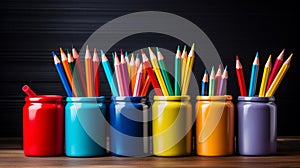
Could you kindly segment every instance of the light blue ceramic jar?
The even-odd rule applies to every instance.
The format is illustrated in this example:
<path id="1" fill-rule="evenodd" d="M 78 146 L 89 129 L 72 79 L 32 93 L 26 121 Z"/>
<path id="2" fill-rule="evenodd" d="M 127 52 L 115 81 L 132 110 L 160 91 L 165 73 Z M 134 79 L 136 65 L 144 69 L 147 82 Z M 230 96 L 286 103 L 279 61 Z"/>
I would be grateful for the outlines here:
<path id="1" fill-rule="evenodd" d="M 106 107 L 104 103 L 105 98 L 103 97 L 67 97 L 66 101 L 65 114 L 65 148 L 66 156 L 75 157 L 89 157 L 106 155 L 106 121 L 105 117 L 106 113 Z"/>

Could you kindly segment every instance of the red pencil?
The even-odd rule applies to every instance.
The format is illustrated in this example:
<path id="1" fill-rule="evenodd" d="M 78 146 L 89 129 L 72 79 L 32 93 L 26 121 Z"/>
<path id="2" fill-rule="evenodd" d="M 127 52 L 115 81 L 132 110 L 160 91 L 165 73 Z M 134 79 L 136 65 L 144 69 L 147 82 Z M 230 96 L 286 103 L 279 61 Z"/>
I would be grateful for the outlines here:
<path id="1" fill-rule="evenodd" d="M 150 85 L 151 80 L 150 82 L 150 79 L 148 74 L 147 76 L 144 83 L 143 87 L 141 91 L 140 96 L 146 96 Z"/>
<path id="2" fill-rule="evenodd" d="M 282 50 L 282 51 L 276 59 L 276 60 L 273 67 L 269 77 L 266 90 L 268 90 L 276 76 L 283 62 L 283 58 L 285 49 Z"/>
<path id="3" fill-rule="evenodd" d="M 239 87 L 240 91 L 240 95 L 243 96 L 247 96 L 247 93 L 246 86 L 244 78 L 243 69 L 239 59 L 237 55 L 236 56 L 236 71 L 238 82 Z"/>
<path id="4" fill-rule="evenodd" d="M 93 58 L 92 62 L 93 60 L 93 69 L 94 79 L 95 95 L 97 97 L 99 97 L 100 93 L 99 92 L 100 85 L 99 87 L 100 84 L 99 79 L 99 68 L 100 62 L 96 48 L 94 48 Z"/>
<path id="5" fill-rule="evenodd" d="M 157 96 L 163 96 L 162 92 L 159 85 L 153 70 L 148 58 L 147 57 L 143 50 L 141 49 L 142 58 L 143 62 L 143 64 L 147 72 L 153 87 L 155 92 Z"/>

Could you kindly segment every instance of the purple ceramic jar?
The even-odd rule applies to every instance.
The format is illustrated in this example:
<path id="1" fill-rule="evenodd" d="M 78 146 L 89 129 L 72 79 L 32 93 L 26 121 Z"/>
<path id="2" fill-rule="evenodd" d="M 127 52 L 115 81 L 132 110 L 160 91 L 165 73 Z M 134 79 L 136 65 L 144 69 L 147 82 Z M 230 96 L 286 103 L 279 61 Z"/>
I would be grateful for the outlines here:
<path id="1" fill-rule="evenodd" d="M 237 146 L 239 155 L 268 155 L 275 154 L 277 149 L 277 107 L 275 103 L 274 104 L 275 98 L 273 97 L 256 97 L 258 96 L 251 97 L 243 96 L 239 96 L 237 105 L 238 121 L 238 140 L 237 138 L 238 144 Z"/>

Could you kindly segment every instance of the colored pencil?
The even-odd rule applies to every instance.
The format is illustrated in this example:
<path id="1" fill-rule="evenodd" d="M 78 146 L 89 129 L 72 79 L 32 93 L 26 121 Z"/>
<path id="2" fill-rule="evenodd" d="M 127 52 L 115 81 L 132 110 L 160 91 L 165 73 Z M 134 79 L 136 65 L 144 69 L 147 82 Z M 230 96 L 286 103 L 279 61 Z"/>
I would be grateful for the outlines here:
<path id="1" fill-rule="evenodd" d="M 87 92 L 87 96 L 90 97 L 94 96 L 94 85 L 93 76 L 92 61 L 92 57 L 90 52 L 89 47 L 90 46 L 86 45 L 85 62 L 85 68 L 86 80 Z"/>
<path id="2" fill-rule="evenodd" d="M 157 58 L 159 66 L 161 70 L 161 72 L 163 76 L 164 81 L 166 85 L 169 97 L 170 96 L 174 96 L 174 95 L 171 83 L 169 77 L 168 72 L 165 65 L 164 60 L 164 58 L 158 47 L 156 47 L 157 54 Z"/>
<path id="3" fill-rule="evenodd" d="M 158 81 L 161 89 L 164 96 L 169 96 L 169 94 L 161 72 L 158 64 L 156 55 L 153 52 L 149 46 L 148 48 L 150 56 L 150 58 L 152 65 L 154 71 Z"/>
<path id="4" fill-rule="evenodd" d="M 67 58 L 70 69 L 72 75 L 73 77 L 73 74 L 75 63 L 74 59 L 72 55 L 68 49 L 67 50 Z"/>
<path id="5" fill-rule="evenodd" d="M 115 51 L 114 56 L 114 60 L 115 64 L 114 62 L 116 76 L 118 87 L 120 97 L 121 96 L 125 96 L 124 85 L 122 76 L 122 72 L 121 65 L 117 54 Z"/>
<path id="6" fill-rule="evenodd" d="M 38 95 L 27 85 L 24 85 L 22 88 L 22 89 L 26 94 L 26 95 L 30 97 L 34 97 Z"/>
<path id="7" fill-rule="evenodd" d="M 55 66 L 60 78 L 66 92 L 68 97 L 72 97 L 73 95 L 69 84 L 67 80 L 67 76 L 66 78 L 63 68 L 61 64 L 61 62 L 58 57 L 55 53 L 56 52 L 52 51 L 52 54 L 54 61 Z"/>
<path id="8" fill-rule="evenodd" d="M 203 96 L 208 96 L 208 91 L 209 77 L 208 72 L 209 71 L 205 70 L 202 80 L 201 85 L 201 91 L 200 95 Z"/>
<path id="9" fill-rule="evenodd" d="M 94 47 L 93 57 L 92 62 L 93 60 L 93 66 L 94 82 L 94 91 L 95 89 L 94 93 L 96 97 L 99 97 L 100 93 L 100 89 L 99 68 L 100 62 L 99 57 L 97 51 L 96 47 L 95 49 Z"/>
<path id="10" fill-rule="evenodd" d="M 258 52 L 256 52 L 256 55 L 252 65 L 252 69 L 251 74 L 250 83 L 249 87 L 248 96 L 253 96 L 255 95 L 257 82 L 259 67 L 259 59 Z"/>
<path id="11" fill-rule="evenodd" d="M 188 54 L 187 55 L 186 45 L 184 45 L 183 51 L 181 57 L 182 61 L 180 62 L 182 63 L 181 66 L 181 88 L 182 90 L 183 86 L 185 75 L 184 77 L 185 73 L 187 60 Z"/>
<path id="12" fill-rule="evenodd" d="M 139 54 L 137 53 L 135 58 L 135 62 L 136 72 L 138 71 L 141 61 L 140 62 Z"/>
<path id="13" fill-rule="evenodd" d="M 216 92 L 215 90 L 216 95 L 218 95 L 220 88 L 221 87 L 220 84 L 222 76 L 222 66 L 223 65 L 219 64 L 215 77 L 215 81 L 216 89 L 215 87 Z"/>
<path id="14" fill-rule="evenodd" d="M 137 72 L 136 80 L 135 83 L 134 87 L 133 96 L 139 96 L 140 94 L 141 83 L 142 77 L 142 64 L 141 64 Z"/>
<path id="15" fill-rule="evenodd" d="M 236 72 L 239 88 L 241 97 L 242 96 L 247 96 L 247 92 L 246 87 L 244 76 L 243 69 L 242 65 L 238 57 L 238 55 L 236 55 Z"/>
<path id="16" fill-rule="evenodd" d="M 79 82 L 76 84 L 76 88 L 77 90 L 78 96 L 86 96 L 87 94 L 86 90 L 86 86 L 84 74 L 82 67 L 83 68 L 80 58 L 80 57 L 75 47 L 73 45 L 72 47 L 72 54 L 75 61 L 75 66 L 73 74 L 73 78 L 75 78 L 75 82 Z"/>
<path id="17" fill-rule="evenodd" d="M 148 77 L 146 77 L 144 85 L 142 85 L 142 89 L 140 93 L 140 96 L 146 96 L 151 82 L 149 75 L 146 76 Z"/>
<path id="18" fill-rule="evenodd" d="M 267 91 L 265 97 L 269 97 L 273 96 L 279 85 L 284 77 L 290 66 L 291 59 L 293 54 L 291 54 L 288 58 L 282 65 L 274 79 L 270 87 Z"/>
<path id="19" fill-rule="evenodd" d="M 151 65 L 148 58 L 147 57 L 143 50 L 141 49 L 142 58 L 143 66 L 144 68 L 145 66 L 145 68 L 150 79 L 149 79 L 151 82 L 155 92 L 157 96 L 163 96 L 162 92 L 155 75 Z M 143 91 L 142 93 L 144 93 Z"/>
<path id="20" fill-rule="evenodd" d="M 121 65 L 121 69 L 122 75 L 121 77 L 124 79 L 122 79 L 123 83 L 123 87 L 125 96 L 129 96 L 131 95 L 130 84 L 129 86 L 130 81 L 128 67 L 127 63 L 125 59 L 125 57 L 122 50 L 121 51 L 121 63 L 120 61 Z"/>
<path id="21" fill-rule="evenodd" d="M 273 67 L 268 79 L 266 90 L 268 90 L 272 83 L 280 68 L 283 62 L 283 59 L 285 50 L 284 48 L 276 59 Z"/>
<path id="22" fill-rule="evenodd" d="M 174 87 L 175 96 L 180 96 L 181 94 L 181 88 L 180 90 L 181 84 L 181 54 L 180 47 L 178 44 L 175 60 L 175 72 Z"/>
<path id="23" fill-rule="evenodd" d="M 136 65 L 135 60 L 134 54 L 133 52 L 130 60 L 130 68 L 129 73 L 130 71 L 129 75 L 130 73 L 129 77 L 130 81 L 130 85 L 131 93 L 135 92 L 134 91 L 136 79 L 137 73 Z"/>
<path id="24" fill-rule="evenodd" d="M 117 96 L 119 95 L 118 92 L 115 81 L 114 80 L 112 70 L 108 60 L 104 52 L 103 51 L 102 49 L 101 51 L 101 62 L 107 79 L 110 86 L 111 91 L 113 96 Z"/>
<path id="25" fill-rule="evenodd" d="M 69 66 L 68 59 L 65 53 L 61 47 L 60 47 L 61 63 L 62 63 L 65 74 L 69 83 L 69 85 L 71 88 L 73 95 L 73 96 L 77 97 L 76 89 L 74 84 L 72 75 L 71 70 Z"/>
<path id="26" fill-rule="evenodd" d="M 191 75 L 194 62 L 195 55 L 194 52 L 194 43 L 193 43 L 189 53 L 188 56 L 188 61 L 187 59 L 185 74 L 184 81 L 182 89 L 182 93 L 180 94 L 185 95 L 187 94 L 190 81 L 190 79 Z"/>
<path id="27" fill-rule="evenodd" d="M 264 97 L 265 95 L 266 88 L 268 79 L 271 71 L 272 66 L 271 59 L 271 55 L 270 55 L 264 67 L 263 75 L 261 81 L 260 89 L 259 93 L 259 97 Z"/>
<path id="28" fill-rule="evenodd" d="M 130 69 L 129 65 L 130 67 L 130 61 L 127 50 L 125 53 L 125 60 L 127 64 L 128 68 L 128 71 Z M 123 50 L 121 50 L 121 55 L 123 52 Z"/>
<path id="29" fill-rule="evenodd" d="M 211 96 L 215 96 L 215 70 L 213 65 L 212 67 L 209 80 L 209 90 L 208 95 Z"/>
<path id="30" fill-rule="evenodd" d="M 219 85 L 219 89 L 217 95 L 222 96 L 220 95 L 225 95 L 227 91 L 227 85 L 228 73 L 227 66 L 225 66 L 224 70 L 221 77 L 221 80 Z"/>

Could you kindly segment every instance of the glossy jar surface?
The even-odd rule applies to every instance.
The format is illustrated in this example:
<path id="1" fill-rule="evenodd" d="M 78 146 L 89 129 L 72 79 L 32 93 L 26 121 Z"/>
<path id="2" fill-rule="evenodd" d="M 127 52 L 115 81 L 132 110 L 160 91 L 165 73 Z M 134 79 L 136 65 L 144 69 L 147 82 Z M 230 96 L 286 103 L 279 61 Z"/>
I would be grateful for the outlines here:
<path id="1" fill-rule="evenodd" d="M 197 102 L 195 107 L 196 113 L 196 151 L 197 155 L 206 156 L 219 156 L 232 155 L 234 152 L 234 143 L 235 145 L 234 136 L 234 106 L 232 102 L 232 96 L 228 95 L 223 96 L 196 96 Z"/>
<path id="2" fill-rule="evenodd" d="M 152 106 L 152 120 L 153 142 L 153 154 L 157 156 L 179 156 L 190 155 L 192 151 L 192 107 L 190 101 L 190 96 L 154 96 L 154 102 Z"/>
<path id="3" fill-rule="evenodd" d="M 67 103 L 65 109 L 65 151 L 67 156 L 74 157 L 86 157 L 101 156 L 106 155 L 106 120 L 105 116 L 106 112 L 106 107 L 104 103 L 105 98 L 103 97 L 67 97 Z"/>
<path id="4" fill-rule="evenodd" d="M 149 134 L 150 136 L 149 127 L 149 109 L 146 97 L 141 97 L 121 96 L 115 97 L 111 97 L 110 112 L 110 150 L 112 155 L 119 156 L 132 156 L 139 157 L 146 156 L 150 155 L 150 141 Z"/>
<path id="5" fill-rule="evenodd" d="M 238 115 L 238 150 L 239 154 L 244 155 L 268 155 L 275 154 L 277 149 L 277 107 L 275 103 L 275 97 L 249 97 L 239 96 L 237 105 Z"/>
<path id="6" fill-rule="evenodd" d="M 24 154 L 27 156 L 56 156 L 64 154 L 64 143 L 63 139 L 64 135 L 64 112 L 63 97 L 58 95 L 39 95 L 35 97 L 25 97 L 25 104 L 23 107 L 23 144 Z"/>

